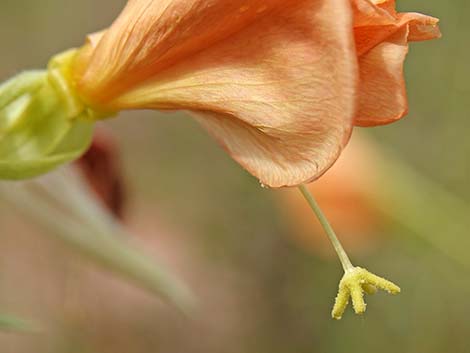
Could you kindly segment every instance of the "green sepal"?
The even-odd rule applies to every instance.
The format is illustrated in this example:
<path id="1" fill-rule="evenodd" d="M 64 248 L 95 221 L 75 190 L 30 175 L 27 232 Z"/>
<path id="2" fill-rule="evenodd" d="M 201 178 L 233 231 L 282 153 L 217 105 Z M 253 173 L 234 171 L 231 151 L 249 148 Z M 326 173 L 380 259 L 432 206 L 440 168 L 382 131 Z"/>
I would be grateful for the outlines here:
<path id="1" fill-rule="evenodd" d="M 62 165 L 79 158 L 88 148 L 91 142 L 92 138 L 94 124 L 89 121 L 80 121 L 72 128 L 61 142 L 57 149 L 51 154 L 31 159 L 18 159 L 6 160 L 0 159 L 0 179 L 9 180 L 20 180 L 35 177 L 46 173 Z"/>
<path id="2" fill-rule="evenodd" d="M 22 73 L 0 86 L 0 179 L 16 180 L 30 178 L 46 173 L 59 166 L 76 159 L 89 147 L 92 137 L 94 121 L 101 117 L 91 109 L 83 104 L 75 93 L 71 77 L 70 66 L 77 51 L 71 50 L 54 57 L 51 61 L 47 71 L 34 71 Z"/>

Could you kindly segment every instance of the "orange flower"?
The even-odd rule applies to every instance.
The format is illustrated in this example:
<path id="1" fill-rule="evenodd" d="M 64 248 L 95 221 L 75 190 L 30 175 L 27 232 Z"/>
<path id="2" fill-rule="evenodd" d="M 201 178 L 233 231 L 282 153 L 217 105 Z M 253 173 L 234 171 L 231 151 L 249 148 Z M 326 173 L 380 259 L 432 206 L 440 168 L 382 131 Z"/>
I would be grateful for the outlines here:
<path id="1" fill-rule="evenodd" d="M 89 37 L 88 43 L 80 52 L 74 64 L 75 83 L 79 96 L 94 110 L 111 111 L 135 109 L 188 110 L 214 136 L 233 158 L 266 185 L 273 187 L 297 185 L 317 179 L 333 164 L 348 141 L 353 125 L 378 125 L 398 119 L 406 112 L 402 67 L 408 40 L 420 40 L 438 37 L 437 20 L 423 15 L 395 13 L 393 1 L 339 0 L 130 0 L 122 13 L 109 29 Z"/>

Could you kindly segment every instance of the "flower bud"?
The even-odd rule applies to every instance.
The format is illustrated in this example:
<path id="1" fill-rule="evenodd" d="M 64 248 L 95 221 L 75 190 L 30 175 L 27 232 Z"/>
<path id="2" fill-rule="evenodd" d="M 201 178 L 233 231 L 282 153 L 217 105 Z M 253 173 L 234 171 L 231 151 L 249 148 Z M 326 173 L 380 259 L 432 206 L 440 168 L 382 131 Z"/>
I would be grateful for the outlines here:
<path id="1" fill-rule="evenodd" d="M 49 171 L 56 167 L 79 157 L 88 147 L 91 141 L 94 121 L 100 117 L 97 113 L 84 106 L 74 93 L 74 89 L 70 79 L 70 65 L 75 55 L 76 50 L 70 50 L 55 57 L 51 60 L 47 71 L 28 71 L 20 74 L 0 86 L 0 179 L 9 179 L 13 180 L 29 178 Z"/>

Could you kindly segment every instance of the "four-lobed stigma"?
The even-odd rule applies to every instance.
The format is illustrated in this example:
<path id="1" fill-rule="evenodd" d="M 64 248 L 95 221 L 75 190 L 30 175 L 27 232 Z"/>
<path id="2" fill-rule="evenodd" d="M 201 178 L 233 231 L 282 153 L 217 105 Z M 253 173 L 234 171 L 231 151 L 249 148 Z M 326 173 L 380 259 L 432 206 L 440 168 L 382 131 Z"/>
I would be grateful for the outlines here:
<path id="1" fill-rule="evenodd" d="M 397 294 L 401 292 L 400 287 L 385 279 L 371 273 L 365 269 L 358 267 L 354 267 L 351 269 L 346 270 L 344 275 L 339 284 L 339 289 L 332 312 L 332 318 L 340 320 L 351 298 L 353 308 L 356 314 L 363 314 L 366 309 L 366 304 L 364 300 L 364 293 L 371 294 L 375 294 L 378 288 L 382 289 L 391 294 Z"/>

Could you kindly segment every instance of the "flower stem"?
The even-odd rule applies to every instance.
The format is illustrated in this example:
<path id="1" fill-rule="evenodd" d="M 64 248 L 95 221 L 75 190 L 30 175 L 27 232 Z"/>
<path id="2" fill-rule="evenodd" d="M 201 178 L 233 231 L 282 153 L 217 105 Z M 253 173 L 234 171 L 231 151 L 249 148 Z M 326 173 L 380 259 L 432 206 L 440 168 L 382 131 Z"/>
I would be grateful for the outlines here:
<path id="1" fill-rule="evenodd" d="M 121 224 L 104 215 L 105 211 L 100 208 L 87 188 L 78 182 L 78 176 L 71 170 L 67 173 L 52 174 L 40 179 L 17 183 L 0 183 L 0 199 L 9 202 L 25 215 L 30 217 L 45 228 L 51 236 L 55 236 L 61 241 L 80 254 L 110 270 L 132 281 L 177 307 L 183 313 L 189 316 L 194 313 L 196 303 L 189 289 L 156 261 L 153 257 L 149 256 L 134 243 Z M 2 323 L 0 314 L 0 331 Z M 92 211 L 97 213 L 92 217 Z"/>
<path id="2" fill-rule="evenodd" d="M 327 235 L 331 242 L 338 256 L 343 268 L 345 272 L 352 270 L 354 267 L 333 229 L 325 215 L 318 204 L 316 200 L 305 185 L 300 185 L 298 188 L 304 197 L 315 214 Z"/>

